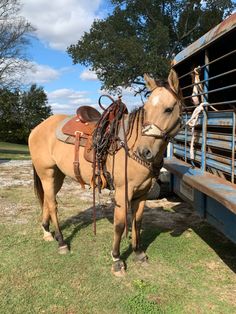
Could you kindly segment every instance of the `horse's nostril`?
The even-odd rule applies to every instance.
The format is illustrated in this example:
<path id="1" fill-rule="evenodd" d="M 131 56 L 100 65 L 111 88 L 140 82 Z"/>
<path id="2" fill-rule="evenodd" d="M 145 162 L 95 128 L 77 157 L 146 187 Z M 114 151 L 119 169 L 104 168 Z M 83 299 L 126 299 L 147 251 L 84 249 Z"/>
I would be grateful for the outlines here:
<path id="1" fill-rule="evenodd" d="M 153 155 L 152 157 L 152 153 L 149 149 L 145 148 L 144 148 L 142 152 L 143 157 L 147 160 L 148 160 L 152 159 Z"/>

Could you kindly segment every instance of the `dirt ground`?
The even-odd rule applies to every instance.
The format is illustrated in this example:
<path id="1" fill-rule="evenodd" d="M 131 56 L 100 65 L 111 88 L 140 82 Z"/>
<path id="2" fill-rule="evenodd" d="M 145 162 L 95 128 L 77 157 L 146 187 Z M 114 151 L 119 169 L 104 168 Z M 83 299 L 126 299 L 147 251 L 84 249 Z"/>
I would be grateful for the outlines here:
<path id="1" fill-rule="evenodd" d="M 157 200 L 148 200 L 146 203 L 146 208 L 144 214 L 143 225 L 158 227 L 161 230 L 173 230 L 173 234 L 178 234 L 201 223 L 202 222 L 198 215 L 193 210 L 190 205 L 184 202 L 174 195 L 165 195 L 165 191 L 162 191 L 162 196 Z M 15 188 L 23 187 L 25 188 L 29 187 L 32 195 L 33 191 L 33 174 L 31 162 L 26 160 L 24 161 L 0 161 L 0 189 L 12 190 Z M 63 202 L 63 197 L 69 193 L 75 196 L 80 200 L 87 202 L 91 202 L 91 209 L 85 208 L 88 215 L 91 215 L 92 207 L 92 190 L 88 188 L 85 190 L 81 189 L 78 183 L 66 178 L 63 186 L 58 196 Z M 5 202 L 5 198 L 0 195 L 0 216 L 2 222 L 11 221 L 12 216 L 20 217 L 21 216 L 16 214 L 21 212 L 21 202 Z M 108 217 L 112 220 L 113 205 L 111 201 L 112 197 L 109 190 L 104 190 L 101 196 L 97 195 L 97 204 L 101 205 L 102 210 L 98 212 L 98 218 L 102 218 L 102 216 Z M 22 221 L 19 217 L 19 222 Z M 167 211 L 166 209 L 172 209 Z"/>

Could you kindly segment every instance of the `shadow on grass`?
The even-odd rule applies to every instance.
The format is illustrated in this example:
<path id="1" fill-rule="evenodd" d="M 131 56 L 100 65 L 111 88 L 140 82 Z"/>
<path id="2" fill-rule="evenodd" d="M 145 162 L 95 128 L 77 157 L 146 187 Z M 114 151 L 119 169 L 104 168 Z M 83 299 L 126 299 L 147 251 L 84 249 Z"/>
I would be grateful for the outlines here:
<path id="1" fill-rule="evenodd" d="M 77 234 L 79 231 L 88 226 L 93 224 L 93 207 L 91 207 L 80 213 L 79 214 L 72 216 L 65 220 L 61 225 L 61 230 L 63 230 L 71 226 L 73 224 L 74 228 L 69 237 L 68 236 L 65 240 L 70 246 L 70 244 L 73 239 Z M 96 206 L 96 221 L 98 221 L 102 219 L 106 219 L 110 221 L 110 223 L 113 223 L 113 205 L 109 206 Z"/>
<path id="2" fill-rule="evenodd" d="M 210 246 L 223 261 L 235 274 L 236 272 L 236 244 L 230 240 L 223 234 L 214 227 L 204 220 L 200 218 L 196 212 L 191 208 L 192 215 L 186 221 L 189 226 L 206 244 Z M 182 207 L 177 205 L 173 208 L 175 212 L 180 213 L 182 212 Z M 197 217 L 197 221 L 191 221 L 193 216 Z M 181 227 L 179 231 L 181 235 Z M 170 234 L 174 235 L 173 232 Z"/>
<path id="3" fill-rule="evenodd" d="M 19 150 L 3 149 L 1 147 L 0 152 L 2 154 L 18 154 L 25 155 L 29 155 L 29 152 L 25 150 Z"/>
<path id="4" fill-rule="evenodd" d="M 235 274 L 236 272 L 236 245 L 216 229 L 208 224 L 209 223 L 205 223 L 201 226 L 197 226 L 193 229 L 196 234 L 202 238 L 202 240 L 210 246 L 222 260 Z"/>
<path id="5" fill-rule="evenodd" d="M 141 237 L 142 247 L 145 252 L 149 246 L 150 246 L 161 233 L 166 232 L 170 232 L 170 235 L 174 237 L 182 235 L 189 227 L 209 245 L 232 271 L 236 272 L 236 245 L 226 238 L 226 237 L 200 218 L 195 211 L 191 209 L 188 205 L 184 206 L 186 204 L 182 203 L 172 207 L 172 211 L 167 210 L 162 207 L 156 207 L 154 208 L 146 207 L 144 212 Z M 63 230 L 73 225 L 74 229 L 66 240 L 69 245 L 79 231 L 88 226 L 93 224 L 93 207 L 91 207 L 86 210 L 65 220 L 61 226 Z M 97 207 L 96 211 L 97 221 L 101 219 L 107 219 L 112 225 L 113 221 L 113 205 L 103 206 Z M 132 252 L 131 244 L 121 255 L 122 259 L 126 261 Z M 128 219 L 130 227 L 130 219 Z"/>

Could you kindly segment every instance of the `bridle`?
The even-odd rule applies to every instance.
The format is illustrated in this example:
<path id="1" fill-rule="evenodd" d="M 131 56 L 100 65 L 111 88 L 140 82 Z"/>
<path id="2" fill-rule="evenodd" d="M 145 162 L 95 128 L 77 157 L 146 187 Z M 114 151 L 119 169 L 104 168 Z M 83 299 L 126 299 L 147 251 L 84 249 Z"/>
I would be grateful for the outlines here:
<path id="1" fill-rule="evenodd" d="M 171 128 L 170 128 L 166 131 L 161 129 L 157 124 L 146 121 L 143 125 L 142 132 L 142 136 L 146 136 L 153 137 L 156 139 L 162 139 L 167 142 L 173 139 L 181 127 L 182 125 L 182 119 L 180 118 L 179 117 Z M 172 134 L 171 132 L 177 128 L 179 129 Z"/>
<path id="2" fill-rule="evenodd" d="M 179 117 L 175 122 L 168 130 L 164 130 L 161 128 L 155 123 L 150 121 L 144 120 L 142 127 L 142 136 L 146 136 L 153 137 L 156 139 L 162 139 L 167 142 L 173 140 L 173 139 L 183 124 L 182 118 Z M 168 90 L 174 97 L 176 100 L 176 102 L 174 106 L 178 105 L 182 108 L 182 103 L 180 98 L 169 86 L 165 86 Z M 151 93 L 158 87 L 158 86 L 151 91 Z"/>

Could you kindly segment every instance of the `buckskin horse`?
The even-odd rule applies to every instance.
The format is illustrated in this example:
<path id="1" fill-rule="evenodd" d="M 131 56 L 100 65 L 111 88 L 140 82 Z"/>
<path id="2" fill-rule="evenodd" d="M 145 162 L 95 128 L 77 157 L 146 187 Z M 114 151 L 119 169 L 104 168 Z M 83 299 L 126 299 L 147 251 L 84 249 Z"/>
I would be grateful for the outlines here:
<path id="1" fill-rule="evenodd" d="M 117 276 L 125 275 L 125 266 L 120 257 L 120 244 L 122 236 L 127 225 L 127 207 L 132 211 L 132 247 L 136 259 L 141 262 L 147 262 L 147 255 L 141 250 L 140 241 L 140 234 L 141 222 L 146 198 L 152 184 L 153 177 L 158 175 L 163 163 L 163 156 L 169 140 L 176 135 L 181 125 L 181 99 L 179 95 L 179 89 L 178 78 L 172 69 L 166 82 L 156 81 L 146 73 L 144 76 L 150 95 L 144 105 L 131 113 L 123 112 L 123 122 L 127 120 L 127 126 L 124 132 L 126 141 L 125 145 L 121 135 L 116 140 L 118 147 L 112 155 L 108 152 L 105 162 L 107 173 L 112 173 L 113 185 L 115 190 L 114 227 L 114 234 L 112 250 L 112 272 Z M 93 176 L 94 168 L 84 157 L 85 146 L 80 147 L 78 155 L 79 163 L 74 160 L 74 145 L 68 144 L 57 139 L 56 132 L 58 125 L 68 116 L 64 115 L 52 115 L 33 129 L 29 137 L 29 147 L 33 165 L 35 190 L 42 206 L 42 220 L 43 238 L 47 241 L 54 240 L 49 228 L 50 220 L 55 226 L 55 237 L 59 245 L 59 253 L 64 254 L 68 252 L 68 247 L 63 238 L 58 219 L 56 195 L 62 186 L 64 178 L 68 176 L 84 184 L 90 185 Z M 79 166 L 79 174 L 74 171 L 75 165 Z M 118 128 L 121 128 L 121 121 Z M 86 120 L 91 121 L 91 117 Z"/>

